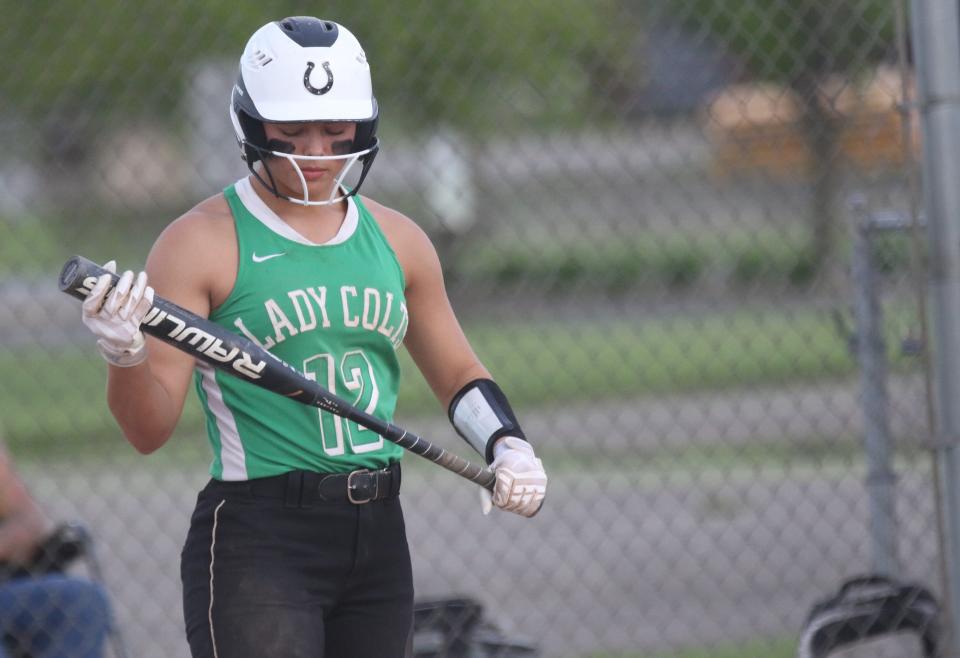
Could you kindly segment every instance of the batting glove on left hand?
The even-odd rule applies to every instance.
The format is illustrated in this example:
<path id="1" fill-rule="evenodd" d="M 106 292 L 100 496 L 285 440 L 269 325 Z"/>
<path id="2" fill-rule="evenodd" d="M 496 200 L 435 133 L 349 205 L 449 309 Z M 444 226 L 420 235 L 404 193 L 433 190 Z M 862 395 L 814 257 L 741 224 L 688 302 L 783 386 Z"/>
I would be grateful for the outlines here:
<path id="1" fill-rule="evenodd" d="M 527 517 L 532 517 L 538 512 L 544 500 L 547 481 L 547 477 L 540 459 L 535 456 L 533 448 L 527 441 L 513 437 L 502 438 L 494 449 L 496 456 L 490 467 L 495 472 L 496 480 L 490 503 L 500 508 Z"/>
<path id="2" fill-rule="evenodd" d="M 111 276 L 106 274 L 100 277 L 82 305 L 82 321 L 98 338 L 97 344 L 100 352 L 107 361 L 115 366 L 126 367 L 137 365 L 146 359 L 146 350 L 140 324 L 153 305 L 154 291 L 147 283 L 147 276 L 144 271 L 136 275 L 131 271 L 125 271 L 115 287 L 110 291 Z M 103 266 L 111 273 L 116 273 L 116 261 L 110 261 Z"/>

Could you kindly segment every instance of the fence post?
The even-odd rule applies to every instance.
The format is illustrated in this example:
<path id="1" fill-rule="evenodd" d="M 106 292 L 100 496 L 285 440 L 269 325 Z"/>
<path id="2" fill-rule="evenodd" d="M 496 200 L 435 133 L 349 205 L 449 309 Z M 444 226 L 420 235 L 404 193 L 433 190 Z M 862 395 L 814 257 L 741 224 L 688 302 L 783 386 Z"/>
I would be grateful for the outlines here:
<path id="1" fill-rule="evenodd" d="M 936 414 L 934 431 L 938 439 L 938 464 L 944 484 L 943 499 L 949 592 L 945 593 L 949 606 L 949 655 L 960 656 L 958 641 L 960 625 L 960 457 L 957 444 L 960 433 L 960 184 L 960 20 L 957 1 L 911 0 L 911 39 L 917 77 L 919 106 L 923 139 L 922 182 L 925 213 L 928 219 L 932 308 L 932 365 L 935 381 Z"/>
<path id="2" fill-rule="evenodd" d="M 865 435 L 864 440 L 868 469 L 866 483 L 869 499 L 869 524 L 873 555 L 872 572 L 892 577 L 899 575 L 895 502 L 895 477 L 892 465 L 891 441 L 888 418 L 887 367 L 886 349 L 882 328 L 882 311 L 875 267 L 872 251 L 874 231 L 883 227 L 875 226 L 865 199 L 861 194 L 850 198 L 849 206 L 854 216 L 854 241 L 852 261 L 852 272 L 855 295 L 854 306 L 857 330 L 856 351 L 859 366 Z"/>

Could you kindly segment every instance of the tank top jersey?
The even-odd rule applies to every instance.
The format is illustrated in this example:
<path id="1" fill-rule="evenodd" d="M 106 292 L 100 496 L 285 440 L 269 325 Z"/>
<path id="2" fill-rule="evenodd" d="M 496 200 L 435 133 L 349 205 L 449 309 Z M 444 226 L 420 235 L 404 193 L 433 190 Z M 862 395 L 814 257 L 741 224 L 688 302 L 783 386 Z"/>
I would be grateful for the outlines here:
<path id="1" fill-rule="evenodd" d="M 325 244 L 312 244 L 287 225 L 259 198 L 246 177 L 223 191 L 233 214 L 238 244 L 239 264 L 235 286 L 223 304 L 211 312 L 210 320 L 246 336 L 340 397 L 387 422 L 392 422 L 399 385 L 399 367 L 396 351 L 403 339 L 408 323 L 402 270 L 395 254 L 372 215 L 357 196 L 349 197 L 346 217 L 337 236 Z M 209 474 L 219 480 L 244 480 L 275 475 L 297 469 L 334 473 L 364 468 L 380 468 L 401 458 L 403 449 L 358 424 L 283 397 L 200 363 L 196 366 L 195 383 L 205 417 L 207 433 L 214 455 Z"/>

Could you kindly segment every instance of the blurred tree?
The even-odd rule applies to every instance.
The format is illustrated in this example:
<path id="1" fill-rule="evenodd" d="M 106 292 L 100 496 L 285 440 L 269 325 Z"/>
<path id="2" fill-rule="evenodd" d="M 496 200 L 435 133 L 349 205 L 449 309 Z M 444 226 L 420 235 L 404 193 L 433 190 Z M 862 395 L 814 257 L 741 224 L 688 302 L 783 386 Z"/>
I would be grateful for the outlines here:
<path id="1" fill-rule="evenodd" d="M 589 118 L 599 121 L 616 115 L 617 107 L 595 91 L 614 88 L 620 79 L 638 75 L 638 63 L 630 57 L 628 45 L 636 38 L 636 26 L 622 21 L 617 0 L 528 0 L 524 2 L 430 3 L 416 1 L 372 0 L 360 12 L 344 6 L 344 23 L 355 26 L 375 64 L 375 83 L 383 96 L 398 100 L 411 121 L 422 123 L 440 122 L 473 132 L 494 130 L 516 125 L 577 125 Z M 368 11 L 370 5 L 377 5 L 377 11 Z"/>
<path id="2" fill-rule="evenodd" d="M 582 122 L 585 116 L 601 118 L 611 110 L 596 93 L 598 82 L 590 77 L 601 71 L 609 87 L 632 74 L 635 64 L 625 53 L 624 40 L 633 38 L 632 27 L 619 20 L 617 0 L 596 0 L 588 5 L 579 0 L 530 0 L 526 2 L 436 3 L 419 0 L 371 0 L 361 3 L 344 3 L 323 16 L 348 25 L 368 50 L 378 96 L 394 120 L 402 116 L 409 124 L 426 126 L 435 121 L 476 132 L 498 128 L 506 121 Z M 237 58 L 250 32 L 267 21 L 304 12 L 304 4 L 287 0 L 238 3 L 233 0 L 143 0 L 133 3 L 116 0 L 0 0 L 0 55 L 8 65 L 0 81 L 0 101 L 30 116 L 52 117 L 58 127 L 50 131 L 62 145 L 99 118 L 114 123 L 123 115 L 163 117 L 176 104 L 191 63 L 203 57 Z"/>
<path id="3" fill-rule="evenodd" d="M 674 5 L 685 20 L 702 30 L 706 29 L 744 61 L 753 78 L 784 84 L 794 92 L 801 105 L 801 125 L 813 162 L 811 171 L 813 190 L 811 213 L 812 240 L 811 249 L 820 267 L 833 253 L 834 204 L 840 179 L 837 158 L 838 116 L 834 111 L 836 88 L 827 89 L 827 78 L 832 74 L 844 74 L 850 77 L 894 54 L 894 3 L 889 0 L 692 0 Z"/>
<path id="4" fill-rule="evenodd" d="M 230 51 L 236 56 L 252 26 L 265 20 L 267 9 L 261 4 L 212 1 L 203 3 L 151 0 L 129 3 L 116 0 L 34 0 L 27 4 L 15 0 L 0 0 L 0 10 L 5 19 L 0 25 L 0 54 L 8 64 L 6 74 L 0 77 L 0 102 L 43 123 L 41 153 L 60 160 L 67 153 L 82 158 L 82 149 L 102 126 L 123 124 L 142 116 L 169 117 L 182 89 L 184 73 L 195 59 Z M 293 2 L 272 2 L 275 10 L 292 10 Z"/>

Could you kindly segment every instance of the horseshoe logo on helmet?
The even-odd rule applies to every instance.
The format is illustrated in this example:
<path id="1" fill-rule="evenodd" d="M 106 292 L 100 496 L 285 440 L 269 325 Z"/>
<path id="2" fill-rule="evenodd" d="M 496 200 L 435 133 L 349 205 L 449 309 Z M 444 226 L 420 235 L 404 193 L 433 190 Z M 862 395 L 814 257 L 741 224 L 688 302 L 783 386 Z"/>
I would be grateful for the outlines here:
<path id="1" fill-rule="evenodd" d="M 308 62 L 303 78 L 305 88 L 311 93 L 317 95 L 325 95 L 332 87 L 334 79 L 329 62 L 323 62 L 321 65 L 326 73 L 327 81 L 325 85 L 321 88 L 314 87 L 310 81 L 310 75 L 316 65 L 312 62 Z"/>

